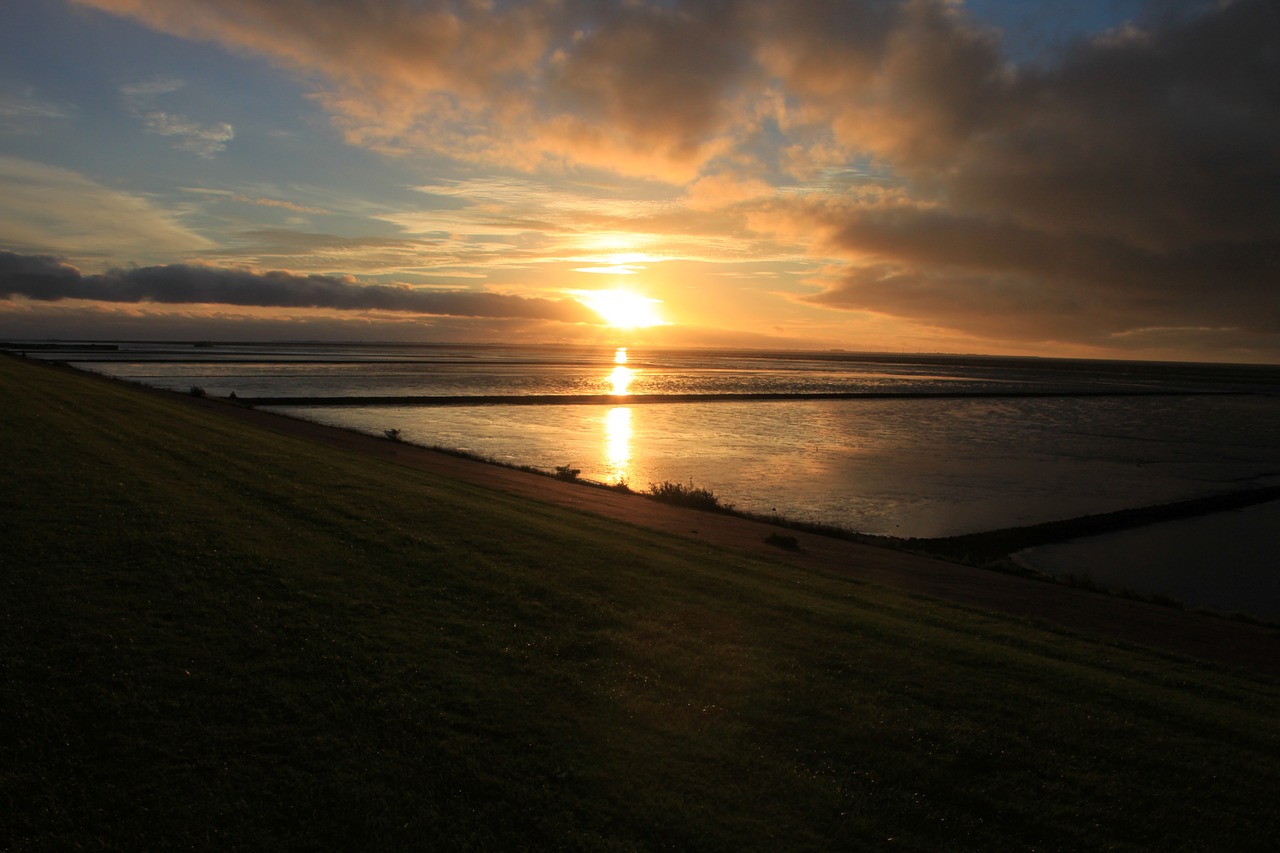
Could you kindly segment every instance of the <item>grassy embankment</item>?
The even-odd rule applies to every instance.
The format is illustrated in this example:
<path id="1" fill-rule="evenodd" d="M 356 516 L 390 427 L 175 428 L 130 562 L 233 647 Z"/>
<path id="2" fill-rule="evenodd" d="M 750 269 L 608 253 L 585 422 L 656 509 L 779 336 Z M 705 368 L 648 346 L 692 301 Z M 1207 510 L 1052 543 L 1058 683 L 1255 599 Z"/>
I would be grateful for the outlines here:
<path id="1" fill-rule="evenodd" d="M 885 844 L 924 850 L 1263 850 L 1280 835 L 1280 687 L 1274 679 L 1063 635 L 1021 622 L 744 557 L 248 428 L 135 390 L 0 358 L 0 524 L 0 721 L 0 849 L 687 849 L 710 850 L 857 849 Z"/>

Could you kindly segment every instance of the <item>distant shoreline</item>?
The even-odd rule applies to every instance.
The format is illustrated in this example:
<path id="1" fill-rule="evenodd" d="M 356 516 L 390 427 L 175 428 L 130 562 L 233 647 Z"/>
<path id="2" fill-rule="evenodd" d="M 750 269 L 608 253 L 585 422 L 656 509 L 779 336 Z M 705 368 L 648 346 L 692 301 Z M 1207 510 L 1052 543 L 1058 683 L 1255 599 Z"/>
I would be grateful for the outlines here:
<path id="1" fill-rule="evenodd" d="M 237 397 L 236 401 L 245 405 L 259 407 L 386 406 L 463 406 L 618 405 L 826 400 L 992 399 L 1225 396 L 1250 396 L 1248 391 L 1152 390 L 1060 391 L 864 392 L 789 392 L 593 395 L 429 395 L 373 396 L 273 397 Z"/>

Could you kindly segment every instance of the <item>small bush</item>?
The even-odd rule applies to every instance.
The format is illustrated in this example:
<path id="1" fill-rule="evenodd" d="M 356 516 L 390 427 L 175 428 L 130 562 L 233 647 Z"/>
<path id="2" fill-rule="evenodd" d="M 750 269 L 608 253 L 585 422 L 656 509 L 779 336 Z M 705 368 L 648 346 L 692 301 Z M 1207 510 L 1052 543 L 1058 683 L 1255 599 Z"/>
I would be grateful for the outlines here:
<path id="1" fill-rule="evenodd" d="M 800 551 L 801 549 L 799 541 L 796 536 L 781 534 L 775 532 L 767 535 L 763 541 L 767 544 L 786 550 L 795 551 Z"/>
<path id="2" fill-rule="evenodd" d="M 649 496 L 656 500 L 685 507 L 726 512 L 732 511 L 734 505 L 724 503 L 710 490 L 694 486 L 691 480 L 688 485 L 665 481 L 660 484 L 650 484 Z"/>
<path id="3" fill-rule="evenodd" d="M 576 482 L 581 474 L 581 469 L 571 467 L 570 463 L 562 466 L 555 466 L 554 478 L 571 482 Z"/>
<path id="4" fill-rule="evenodd" d="M 397 428 L 383 430 L 385 437 L 391 441 L 398 443 L 402 443 L 404 441 L 401 430 Z"/>
<path id="5" fill-rule="evenodd" d="M 189 394 L 194 397 L 203 398 L 207 396 L 205 389 L 203 387 L 192 385 L 189 390 Z"/>

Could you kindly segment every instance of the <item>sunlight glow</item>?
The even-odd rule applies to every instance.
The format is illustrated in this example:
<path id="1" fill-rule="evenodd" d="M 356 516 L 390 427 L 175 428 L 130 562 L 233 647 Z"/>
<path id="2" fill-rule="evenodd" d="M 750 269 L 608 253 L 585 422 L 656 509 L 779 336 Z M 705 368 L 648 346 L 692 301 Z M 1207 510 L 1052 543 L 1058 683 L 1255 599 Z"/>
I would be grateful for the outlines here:
<path id="1" fill-rule="evenodd" d="M 612 388 L 611 394 L 614 396 L 625 396 L 629 394 L 629 386 L 634 376 L 634 371 L 624 366 L 620 365 L 613 369 L 609 377 Z"/>
<path id="2" fill-rule="evenodd" d="M 600 267 L 591 267 L 575 268 L 574 271 L 579 272 L 595 274 L 620 275 L 634 275 L 646 269 L 642 266 L 618 265 L 611 265 Z"/>
<path id="3" fill-rule="evenodd" d="M 604 419 L 605 436 L 606 444 L 605 451 L 610 470 L 611 482 L 626 482 L 631 452 L 630 446 L 632 436 L 631 409 L 624 407 L 610 409 Z"/>
<path id="4" fill-rule="evenodd" d="M 662 257 L 642 251 L 622 251 L 612 242 L 599 244 L 600 251 L 572 258 L 571 260 L 587 262 L 590 266 L 575 268 L 574 272 L 620 275 L 635 275 L 647 269 L 649 264 L 662 262 Z"/>
<path id="5" fill-rule="evenodd" d="M 628 266 L 647 263 L 657 260 L 654 256 L 644 252 L 618 252 L 606 256 L 605 260 L 611 264 Z"/>
<path id="6" fill-rule="evenodd" d="M 637 373 L 625 366 L 628 360 L 627 347 L 618 347 L 615 351 L 614 357 L 615 367 L 607 377 L 612 389 L 611 394 L 615 396 L 625 396 L 630 393 L 629 386 Z"/>
<path id="7" fill-rule="evenodd" d="M 665 321 L 658 315 L 654 306 L 661 301 L 619 288 L 614 290 L 572 291 L 573 296 L 580 302 L 601 316 L 610 327 L 629 329 L 665 325 Z"/>

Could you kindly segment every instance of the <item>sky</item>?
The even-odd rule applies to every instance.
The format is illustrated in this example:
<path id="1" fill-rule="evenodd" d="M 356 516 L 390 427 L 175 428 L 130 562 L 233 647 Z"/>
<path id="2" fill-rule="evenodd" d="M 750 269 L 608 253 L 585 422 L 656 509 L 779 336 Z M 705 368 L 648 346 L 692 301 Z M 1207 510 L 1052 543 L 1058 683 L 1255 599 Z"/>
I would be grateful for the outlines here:
<path id="1" fill-rule="evenodd" d="M 797 348 L 1279 363 L 1280 347 L 1280 0 L 1016 2 L 1009 0 L 618 0 L 6 0 L 0 4 L 0 339 L 459 341 Z"/>

